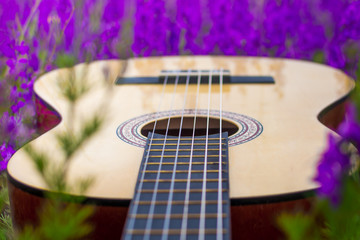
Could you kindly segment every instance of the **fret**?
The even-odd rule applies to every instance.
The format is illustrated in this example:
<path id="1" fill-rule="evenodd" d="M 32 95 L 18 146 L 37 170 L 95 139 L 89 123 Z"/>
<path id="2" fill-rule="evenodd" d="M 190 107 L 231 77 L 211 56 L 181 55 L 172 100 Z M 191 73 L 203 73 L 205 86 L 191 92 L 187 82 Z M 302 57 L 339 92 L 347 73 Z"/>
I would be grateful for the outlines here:
<path id="1" fill-rule="evenodd" d="M 204 151 L 206 150 L 205 148 L 201 149 L 195 149 L 197 148 L 191 149 L 192 148 L 188 149 L 179 149 L 173 148 L 175 149 L 151 149 L 150 152 L 160 152 L 165 151 L 163 152 L 176 151 L 174 152 L 179 151 L 181 152 L 186 151 L 195 151 L 193 152 L 200 151 Z M 207 149 L 209 151 L 215 151 L 219 152 L 219 148 L 216 149 L 210 148 Z M 226 149 L 222 149 L 222 151 L 226 151 Z M 146 150 L 146 152 L 149 152 L 149 150 Z"/>
<path id="2" fill-rule="evenodd" d="M 147 219 L 150 216 L 147 214 L 131 214 L 130 217 L 133 218 Z M 218 216 L 218 214 L 216 213 L 207 213 L 205 216 L 205 218 L 217 218 Z M 155 214 L 154 213 L 153 218 L 157 219 L 161 219 L 166 217 L 166 214 Z M 171 214 L 170 218 L 176 219 L 183 218 L 183 214 Z M 197 213 L 195 214 L 188 214 L 188 218 L 196 218 L 196 219 L 200 218 L 201 215 Z M 222 216 L 224 218 L 228 217 L 227 216 L 227 214 L 223 213 Z"/>
<path id="3" fill-rule="evenodd" d="M 176 165 L 188 165 L 191 163 L 189 162 L 177 162 Z M 164 162 L 160 163 L 163 165 L 175 165 L 175 163 L 173 162 Z M 159 162 L 148 162 L 147 165 L 160 165 L 160 164 Z M 195 165 L 202 165 L 205 163 L 203 162 L 193 162 L 190 164 Z M 211 165 L 218 164 L 220 163 L 218 162 L 208 162 L 207 164 Z M 227 164 L 226 162 L 222 162 L 222 164 Z"/>
<path id="4" fill-rule="evenodd" d="M 143 182 L 147 182 L 152 183 L 157 181 L 160 182 L 172 182 L 170 181 L 179 182 L 186 182 L 189 180 L 185 179 L 173 179 L 175 180 L 169 179 L 144 179 Z M 217 182 L 220 181 L 216 178 L 217 179 L 211 179 L 209 178 L 205 180 L 208 182 Z M 190 179 L 190 182 L 203 182 L 203 179 Z M 222 179 L 222 181 L 227 181 L 227 179 Z"/>
<path id="5" fill-rule="evenodd" d="M 154 193 L 154 190 L 152 189 L 141 189 L 143 190 L 138 190 L 138 192 L 145 193 Z M 185 193 L 186 191 L 186 189 L 174 189 L 173 192 L 176 193 Z M 189 191 L 192 193 L 200 193 L 204 190 L 200 189 L 190 189 Z M 162 193 L 168 193 L 171 191 L 167 189 L 159 189 L 155 192 Z M 206 189 L 205 191 L 209 193 L 217 193 L 218 191 L 218 189 Z M 227 192 L 227 189 L 222 189 L 222 192 Z"/>
<path id="6" fill-rule="evenodd" d="M 128 234 L 137 235 L 149 234 L 152 235 L 159 235 L 163 234 L 163 230 L 161 229 L 144 230 L 142 229 L 128 229 L 130 230 L 126 230 Z M 169 229 L 167 230 L 169 235 L 180 235 L 181 233 L 181 229 Z M 187 229 L 186 233 L 188 234 L 186 235 L 192 235 L 199 234 L 199 229 Z M 205 234 L 212 235 L 217 234 L 216 229 L 210 229 L 212 228 L 208 229 L 204 229 Z M 224 234 L 228 233 L 227 232 L 227 229 L 223 229 Z"/>
<path id="7" fill-rule="evenodd" d="M 192 141 L 192 137 L 181 137 L 181 141 Z M 198 141 L 205 141 L 206 139 L 207 138 L 203 138 L 201 136 L 200 138 L 196 138 L 193 140 Z M 178 141 L 178 138 L 169 138 L 169 137 L 165 140 L 168 141 Z M 165 139 L 157 138 L 153 138 L 153 141 L 162 141 Z M 215 141 L 213 140 L 219 140 L 221 139 L 219 138 L 212 138 L 207 140 Z M 223 140 L 227 139 L 225 138 L 220 138 Z"/>
<path id="8" fill-rule="evenodd" d="M 201 201 L 199 200 L 191 200 L 185 203 L 192 205 L 197 205 L 201 204 Z M 141 205 L 148 205 L 153 203 L 150 201 L 136 201 L 133 203 Z M 182 205 L 186 202 L 184 201 L 175 201 L 175 200 L 171 202 L 171 204 L 176 205 Z M 206 199 L 205 204 L 218 204 L 218 201 L 216 200 L 207 200 Z M 168 204 L 168 201 L 157 201 L 153 204 L 160 205 L 164 205 Z M 222 204 L 226 204 L 229 202 L 224 200 L 223 199 Z"/>
<path id="9" fill-rule="evenodd" d="M 206 156 L 204 155 L 177 155 L 179 156 L 173 155 L 151 155 L 153 156 L 149 156 L 149 158 L 176 158 L 174 157 L 183 158 L 188 158 L 192 157 L 193 158 L 203 158 Z M 207 155 L 207 157 L 212 158 L 217 158 L 220 156 L 218 155 Z M 222 155 L 222 157 L 225 157 L 225 155 Z"/>
<path id="10" fill-rule="evenodd" d="M 174 143 L 166 143 L 165 142 L 165 146 L 193 146 L 191 145 L 198 146 L 206 146 L 206 144 L 206 143 L 178 143 L 180 144 Z M 151 146 L 163 146 L 164 144 L 164 143 L 152 143 Z M 219 143 L 208 143 L 207 145 L 210 146 L 219 145 Z M 227 145 L 226 143 L 222 143 L 222 145 Z"/>
<path id="11" fill-rule="evenodd" d="M 175 171 L 171 170 L 145 170 L 141 172 L 150 173 L 159 173 L 157 172 L 164 173 L 172 173 Z M 175 170 L 176 173 L 187 173 L 190 171 L 188 170 Z M 191 173 L 202 173 L 205 171 L 203 170 L 191 170 Z M 217 173 L 220 171 L 218 170 L 208 170 L 205 172 L 212 173 Z M 227 170 L 222 170 L 222 172 L 227 172 Z"/>

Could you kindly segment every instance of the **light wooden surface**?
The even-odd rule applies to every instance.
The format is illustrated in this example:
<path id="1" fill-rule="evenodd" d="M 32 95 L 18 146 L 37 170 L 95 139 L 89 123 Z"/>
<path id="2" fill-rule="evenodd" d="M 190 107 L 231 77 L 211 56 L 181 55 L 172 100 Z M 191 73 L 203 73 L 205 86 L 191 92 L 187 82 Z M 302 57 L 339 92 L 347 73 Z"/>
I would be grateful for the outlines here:
<path id="1" fill-rule="evenodd" d="M 223 110 L 243 114 L 256 119 L 262 123 L 264 131 L 258 138 L 241 145 L 230 147 L 229 151 L 230 171 L 230 197 L 235 198 L 262 196 L 287 193 L 315 188 L 316 184 L 312 181 L 320 154 L 325 148 L 327 135 L 330 131 L 317 120 L 317 116 L 321 110 L 349 92 L 353 85 L 353 81 L 340 71 L 323 65 L 301 61 L 263 58 L 231 57 L 169 57 L 163 58 L 132 59 L 127 61 L 101 61 L 93 63 L 85 70 L 83 64 L 76 67 L 76 80 L 80 80 L 83 72 L 87 70 L 85 79 L 90 88 L 89 92 L 82 98 L 76 108 L 76 119 L 68 116 L 68 105 L 61 93 L 61 83 L 67 77 L 66 70 L 56 70 L 41 77 L 35 84 L 36 93 L 58 111 L 62 117 L 61 123 L 53 129 L 30 143 L 37 149 L 48 154 L 55 163 L 62 158 L 55 140 L 56 134 L 66 131 L 73 125 L 72 131 L 76 131 L 83 121 L 96 113 L 106 114 L 106 120 L 102 129 L 82 147 L 80 152 L 75 155 L 69 170 L 69 181 L 73 182 L 80 177 L 95 177 L 95 182 L 87 195 L 93 197 L 121 199 L 128 199 L 132 198 L 140 162 L 143 154 L 143 149 L 121 141 L 116 134 L 117 127 L 126 120 L 142 115 L 158 111 L 160 102 L 162 111 L 171 109 L 174 85 L 168 85 L 165 90 L 165 96 L 161 99 L 162 85 L 125 85 L 117 86 L 112 84 L 117 75 L 132 76 L 157 76 L 163 69 L 229 69 L 232 75 L 269 75 L 274 77 L 275 84 L 255 84 L 225 85 L 223 93 Z M 8 172 L 14 179 L 31 187 L 42 189 L 46 188 L 24 150 L 20 149 L 11 159 L 8 166 Z M 172 109 L 183 109 L 185 86 L 178 86 L 176 92 Z M 195 109 L 196 95 L 196 85 L 190 85 L 185 108 Z M 201 85 L 199 99 L 199 108 L 206 109 L 208 105 L 208 85 Z M 213 84 L 211 96 L 211 109 L 219 110 L 219 87 Z"/>

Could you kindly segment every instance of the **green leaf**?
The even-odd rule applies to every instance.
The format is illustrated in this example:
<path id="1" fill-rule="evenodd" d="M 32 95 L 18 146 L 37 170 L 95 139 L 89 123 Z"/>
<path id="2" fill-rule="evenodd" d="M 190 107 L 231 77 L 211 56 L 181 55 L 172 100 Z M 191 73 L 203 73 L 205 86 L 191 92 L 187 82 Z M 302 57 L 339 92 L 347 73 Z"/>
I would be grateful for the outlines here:
<path id="1" fill-rule="evenodd" d="M 55 61 L 55 65 L 59 68 L 68 68 L 72 67 L 76 64 L 77 60 L 75 56 L 73 55 L 68 54 L 64 53 L 59 53 L 56 58 Z"/>
<path id="2" fill-rule="evenodd" d="M 87 235 L 92 231 L 92 226 L 88 223 L 85 222 L 93 212 L 93 208 L 85 207 L 79 208 L 79 206 L 69 204 L 65 207 L 61 206 L 64 204 L 56 203 L 49 205 L 46 210 L 41 217 L 41 224 L 40 231 L 42 236 L 46 239 L 60 240 L 67 239 L 76 239 L 83 238 Z"/>
<path id="3" fill-rule="evenodd" d="M 99 116 L 95 116 L 91 118 L 91 119 L 84 123 L 84 127 L 82 130 L 82 134 L 81 132 L 82 137 L 81 137 L 83 141 L 88 138 L 89 138 L 97 132 L 100 128 L 103 122 L 103 118 Z"/>
<path id="4" fill-rule="evenodd" d="M 24 148 L 24 149 L 26 152 L 31 158 L 35 164 L 36 165 L 36 169 L 44 176 L 44 175 L 49 164 L 49 160 L 50 158 L 43 153 L 40 153 L 34 150 L 30 145 L 26 145 Z"/>
<path id="5" fill-rule="evenodd" d="M 313 59 L 313 61 L 319 63 L 324 63 L 324 58 L 325 60 L 324 53 L 322 51 L 318 51 L 314 54 Z"/>
<path id="6" fill-rule="evenodd" d="M 278 219 L 278 223 L 281 228 L 284 232 L 288 240 L 299 240 L 308 239 L 307 237 L 310 230 L 310 228 L 313 222 L 311 216 L 300 213 L 292 214 L 286 213 L 282 213 Z M 314 239 L 316 238 L 311 238 Z"/>
<path id="7" fill-rule="evenodd" d="M 69 71 L 70 71 L 66 76 L 62 76 L 62 81 L 59 81 L 59 87 L 61 90 L 63 95 L 69 102 L 69 103 L 74 105 L 75 102 L 82 97 L 85 93 L 89 91 L 90 88 L 84 80 L 83 78 L 82 81 L 75 81 L 75 74 L 74 69 L 70 69 Z M 66 79 L 63 78 L 66 77 Z"/>

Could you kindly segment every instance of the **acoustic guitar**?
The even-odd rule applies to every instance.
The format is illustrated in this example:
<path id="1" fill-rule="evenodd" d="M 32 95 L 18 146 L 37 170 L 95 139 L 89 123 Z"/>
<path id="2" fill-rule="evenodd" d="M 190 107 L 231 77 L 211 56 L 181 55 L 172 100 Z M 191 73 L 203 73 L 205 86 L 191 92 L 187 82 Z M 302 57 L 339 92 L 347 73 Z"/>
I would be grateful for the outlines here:
<path id="1" fill-rule="evenodd" d="M 327 66 L 304 61 L 266 58 L 240 57 L 185 56 L 181 57 L 162 57 L 101 61 L 92 63 L 86 68 L 84 64 L 75 67 L 75 81 L 85 81 L 90 90 L 79 100 L 75 108 L 75 118 L 69 115 L 69 105 L 62 94 L 61 83 L 69 70 L 61 69 L 46 74 L 36 81 L 34 89 L 39 99 L 58 114 L 59 120 L 57 125 L 29 143 L 34 148 L 49 155 L 54 163 L 62 159 L 56 139 L 57 134 L 80 128 L 83 120 L 106 109 L 105 121 L 99 132 L 87 141 L 73 157 L 67 173 L 67 182 L 74 183 L 81 177 L 93 177 L 95 181 L 85 196 L 85 201 L 78 205 L 95 205 L 95 212 L 91 219 L 94 229 L 91 239 L 188 239 L 275 239 L 280 236 L 275 223 L 276 216 L 283 211 L 309 207 L 312 194 L 317 187 L 313 180 L 319 158 L 326 145 L 327 136 L 343 118 L 345 97 L 354 86 L 354 82 L 340 71 Z M 23 147 L 11 159 L 8 166 L 9 191 L 14 224 L 17 228 L 23 228 L 26 223 L 36 224 L 38 211 L 45 200 L 43 194 L 49 191 Z M 65 194 L 80 195 L 74 190 Z M 81 77 L 85 68 L 86 78 Z"/>

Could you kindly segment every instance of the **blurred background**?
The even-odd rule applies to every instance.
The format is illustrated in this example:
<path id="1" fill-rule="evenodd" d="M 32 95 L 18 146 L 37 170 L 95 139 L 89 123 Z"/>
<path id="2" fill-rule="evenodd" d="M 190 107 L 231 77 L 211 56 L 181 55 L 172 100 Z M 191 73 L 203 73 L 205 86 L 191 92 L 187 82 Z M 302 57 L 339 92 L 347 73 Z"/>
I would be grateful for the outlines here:
<path id="1" fill-rule="evenodd" d="M 2 162 L 6 162 L 13 151 L 32 131 L 22 124 L 32 125 L 33 101 L 32 84 L 39 75 L 58 67 L 70 66 L 80 62 L 104 59 L 153 56 L 164 55 L 225 55 L 262 56 L 303 59 L 323 63 L 343 70 L 355 78 L 357 72 L 360 53 L 360 2 L 351 0 L 263 0 L 259 1 L 241 0 L 75 0 L 2 0 L 0 6 L 0 90 L 1 134 L 3 142 L 1 149 Z"/>
<path id="2" fill-rule="evenodd" d="M 360 0 L 354 0 L 127 0 L 1 0 L 0 7 L 0 169 L 5 171 L 7 162 L 13 153 L 36 133 L 38 124 L 36 116 L 38 109 L 33 91 L 33 83 L 41 75 L 53 69 L 73 66 L 79 63 L 97 60 L 170 55 L 216 55 L 261 56 L 300 59 L 326 64 L 342 70 L 355 79 L 360 76 Z M 359 114 L 353 114 L 354 120 L 348 129 L 349 141 L 360 141 Z M 328 151 L 336 164 L 336 153 L 332 155 L 330 150 L 339 149 L 340 145 L 331 139 Z M 360 97 L 354 98 L 355 106 L 360 107 Z"/>

